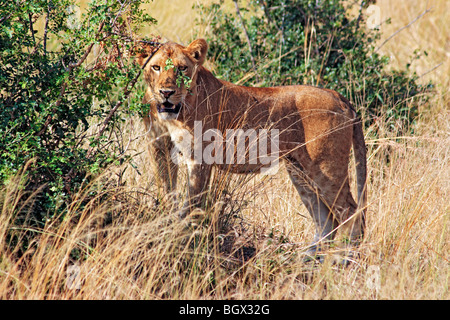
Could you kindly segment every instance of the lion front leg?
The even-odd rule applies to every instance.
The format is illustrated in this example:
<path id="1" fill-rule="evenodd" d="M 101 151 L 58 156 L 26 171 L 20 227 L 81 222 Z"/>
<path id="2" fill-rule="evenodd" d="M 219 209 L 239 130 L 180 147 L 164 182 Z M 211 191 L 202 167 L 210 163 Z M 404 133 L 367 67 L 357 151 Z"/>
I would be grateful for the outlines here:
<path id="1" fill-rule="evenodd" d="M 180 218 L 185 218 L 191 211 L 194 208 L 201 205 L 203 200 L 205 197 L 207 190 L 211 172 L 211 165 L 203 164 L 189 164 L 188 167 L 188 192 L 187 199 L 184 204 L 180 212 Z"/>
<path id="2" fill-rule="evenodd" d="M 171 152 L 174 146 L 166 126 L 162 125 L 157 121 L 149 116 L 143 118 L 143 120 L 147 134 L 148 144 L 148 150 L 150 158 L 150 164 L 158 191 L 163 197 L 167 195 L 173 195 L 176 190 L 178 169 L 178 165 L 172 161 Z"/>
<path id="3" fill-rule="evenodd" d="M 171 151 L 173 147 L 173 143 L 171 142 L 170 137 L 161 137 L 155 141 L 150 143 L 149 148 L 149 153 L 151 158 L 151 162 L 154 174 L 156 184 L 163 197 L 167 196 L 174 197 L 174 193 L 176 190 L 178 170 L 178 165 L 173 162 L 171 158 Z"/>

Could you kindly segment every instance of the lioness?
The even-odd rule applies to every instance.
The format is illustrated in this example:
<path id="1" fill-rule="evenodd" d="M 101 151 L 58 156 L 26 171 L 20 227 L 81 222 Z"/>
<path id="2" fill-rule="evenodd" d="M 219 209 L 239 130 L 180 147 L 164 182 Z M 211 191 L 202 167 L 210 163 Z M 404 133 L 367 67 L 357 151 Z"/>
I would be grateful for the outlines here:
<path id="1" fill-rule="evenodd" d="M 322 240 L 333 240 L 338 225 L 349 227 L 351 239 L 358 241 L 363 237 L 366 203 L 366 153 L 364 137 L 361 124 L 350 102 L 336 91 L 303 85 L 257 88 L 240 86 L 218 79 L 203 66 L 207 51 L 207 42 L 199 38 L 186 47 L 172 42 L 165 43 L 154 54 L 144 50 L 137 55 L 137 61 L 144 69 L 144 78 L 148 86 L 143 103 L 150 104 L 150 114 L 143 120 L 151 137 L 150 152 L 161 181 L 167 193 L 175 191 L 178 167 L 172 163 L 171 151 L 181 139 L 180 132 L 194 133 L 199 122 L 205 132 L 210 129 L 222 131 L 231 128 L 278 130 L 277 151 L 286 168 L 293 183 L 316 225 L 316 234 L 309 251 L 314 252 L 319 249 Z M 188 164 L 189 181 L 188 198 L 181 211 L 182 218 L 189 213 L 193 205 L 199 204 L 208 184 L 212 166 L 235 173 L 253 173 L 262 167 L 258 161 L 231 161 L 227 163 L 210 163 L 194 161 L 194 152 L 184 155 L 192 159 Z M 349 156 L 353 143 L 357 177 L 358 207 L 350 191 L 348 172 Z M 200 152 L 204 151 L 206 146 L 202 144 Z"/>

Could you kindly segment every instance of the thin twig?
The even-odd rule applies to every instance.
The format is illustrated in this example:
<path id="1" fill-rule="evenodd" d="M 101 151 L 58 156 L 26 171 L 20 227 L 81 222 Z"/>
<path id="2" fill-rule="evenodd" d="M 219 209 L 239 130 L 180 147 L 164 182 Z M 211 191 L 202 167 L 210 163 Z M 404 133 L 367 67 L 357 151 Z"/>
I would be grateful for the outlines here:
<path id="1" fill-rule="evenodd" d="M 282 33 L 282 31 L 278 26 L 273 20 L 270 16 L 269 9 L 267 4 L 266 1 L 262 1 L 263 6 L 263 10 L 267 19 L 270 24 L 273 24 L 276 29 L 278 29 L 279 32 Z"/>
<path id="2" fill-rule="evenodd" d="M 12 14 L 12 13 L 9 14 L 1 18 L 0 19 L 0 23 L 4 23 L 2 22 L 6 20 L 9 19 Z"/>
<path id="3" fill-rule="evenodd" d="M 444 62 L 441 62 L 429 70 L 425 72 L 419 76 L 418 75 L 418 79 L 423 77 L 428 74 L 432 72 L 436 69 L 442 65 L 443 65 Z"/>
<path id="4" fill-rule="evenodd" d="M 78 67 L 85 61 L 87 57 L 90 53 L 95 43 L 96 42 L 92 42 L 88 47 L 88 48 L 85 53 L 79 60 L 77 63 L 70 63 L 68 67 L 69 67 L 69 72 Z M 99 27 L 98 34 L 100 33 L 103 28 L 104 24 L 104 22 L 102 22 Z"/>
<path id="5" fill-rule="evenodd" d="M 50 123 L 52 119 L 52 114 L 54 113 L 53 111 L 57 109 L 61 103 L 67 87 L 67 82 L 64 82 L 61 87 L 59 96 L 54 108 L 53 107 L 52 112 L 48 115 L 44 124 L 40 131 L 37 134 L 36 132 L 36 136 L 41 136 L 46 130 Z"/>
<path id="6" fill-rule="evenodd" d="M 409 27 L 423 16 L 427 13 L 431 11 L 434 8 L 432 7 L 428 9 L 427 9 L 424 11 L 413 20 L 405 26 L 399 29 L 384 41 L 375 51 L 376 52 L 382 47 L 389 41 L 399 33 L 405 29 Z"/>
<path id="7" fill-rule="evenodd" d="M 47 8 L 47 12 L 45 20 L 44 31 L 43 40 L 44 44 L 43 42 L 44 55 L 48 54 L 47 53 L 47 39 L 48 27 L 50 11 L 50 5 L 48 4 Z"/>
<path id="8" fill-rule="evenodd" d="M 33 23 L 32 18 L 32 14 L 30 13 L 28 14 L 29 18 L 29 25 L 33 40 L 33 43 L 36 44 L 35 36 L 34 31 Z"/>
<path id="9" fill-rule="evenodd" d="M 359 28 L 359 25 L 362 17 L 362 13 L 365 2 L 364 0 L 361 0 L 360 5 L 359 12 L 356 22 L 356 30 L 360 29 Z"/>

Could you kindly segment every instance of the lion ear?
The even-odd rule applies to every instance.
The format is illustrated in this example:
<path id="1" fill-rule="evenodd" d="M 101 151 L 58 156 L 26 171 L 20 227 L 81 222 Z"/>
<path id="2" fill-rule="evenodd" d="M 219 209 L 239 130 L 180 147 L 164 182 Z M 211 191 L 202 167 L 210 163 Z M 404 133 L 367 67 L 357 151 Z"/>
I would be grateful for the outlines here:
<path id="1" fill-rule="evenodd" d="M 208 50 L 207 42 L 203 39 L 198 39 L 190 43 L 186 49 L 188 53 L 195 61 L 198 65 L 202 65 L 204 62 L 206 58 L 207 48 Z"/>

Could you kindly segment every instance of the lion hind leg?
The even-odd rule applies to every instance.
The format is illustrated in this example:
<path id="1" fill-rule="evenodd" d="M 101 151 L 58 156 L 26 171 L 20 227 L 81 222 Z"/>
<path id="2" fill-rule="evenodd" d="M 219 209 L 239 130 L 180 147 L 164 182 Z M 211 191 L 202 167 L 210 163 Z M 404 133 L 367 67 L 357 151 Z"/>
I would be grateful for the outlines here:
<path id="1" fill-rule="evenodd" d="M 311 181 L 305 175 L 299 163 L 288 162 L 286 166 L 291 180 L 300 196 L 301 200 L 305 205 L 315 224 L 316 231 L 313 242 L 309 247 L 307 251 L 308 254 L 314 254 L 322 250 L 324 244 L 333 240 L 336 234 L 336 229 L 339 224 L 330 209 L 321 198 L 320 194 Z"/>
<path id="2" fill-rule="evenodd" d="M 353 244 L 359 244 L 364 235 L 365 224 L 363 211 L 358 209 L 355 201 L 351 193 L 348 179 L 342 178 L 344 179 L 338 179 L 333 188 L 327 190 L 325 202 L 329 204 L 332 209 L 333 214 L 342 226 L 343 233 L 348 237 L 347 239 Z M 327 183 L 327 185 L 333 185 L 333 183 Z M 322 189 L 327 189 L 325 185 Z"/>

